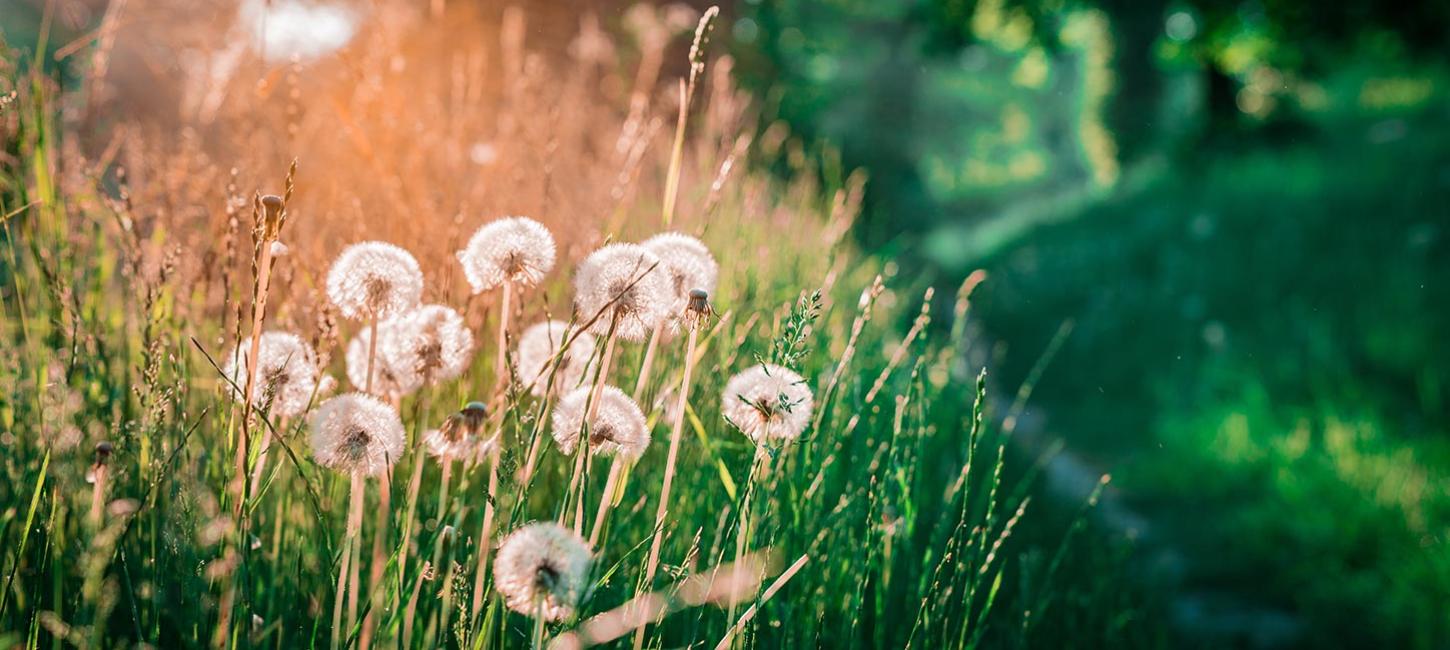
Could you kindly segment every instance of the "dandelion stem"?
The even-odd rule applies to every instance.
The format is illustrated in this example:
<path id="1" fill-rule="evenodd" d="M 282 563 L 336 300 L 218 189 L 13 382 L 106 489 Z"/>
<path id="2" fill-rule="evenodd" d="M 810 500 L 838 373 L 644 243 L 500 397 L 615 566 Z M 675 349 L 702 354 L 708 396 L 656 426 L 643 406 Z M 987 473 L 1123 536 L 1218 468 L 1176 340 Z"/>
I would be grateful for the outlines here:
<path id="1" fill-rule="evenodd" d="M 664 321 L 660 321 L 654 328 L 649 339 L 641 365 L 637 382 L 632 397 L 636 402 L 640 402 L 651 373 L 652 365 L 664 327 Z"/>
<path id="2" fill-rule="evenodd" d="M 511 315 L 511 307 L 513 288 L 513 281 L 505 280 L 502 284 L 502 290 L 496 348 L 495 373 L 495 392 L 501 391 L 505 387 L 508 374 L 507 359 L 507 331 Z"/>
<path id="3" fill-rule="evenodd" d="M 574 470 L 568 493 L 572 499 L 575 507 L 574 532 L 582 535 L 584 478 L 587 473 L 588 448 L 589 444 L 587 428 L 597 413 L 600 398 L 612 363 L 616 345 L 616 331 L 618 320 L 617 315 L 612 318 L 607 334 L 600 365 L 596 373 L 594 384 L 591 391 L 589 405 L 581 426 L 575 451 L 576 458 Z M 562 523 L 569 510 L 567 505 L 560 515 Z"/>
<path id="4" fill-rule="evenodd" d="M 362 476 L 355 473 L 350 476 L 350 503 L 347 517 L 345 539 L 339 569 L 334 605 L 331 649 L 336 650 L 347 635 L 346 628 L 342 627 L 343 619 L 344 602 L 351 583 L 353 551 L 361 523 L 364 495 L 364 485 Z"/>
<path id="5" fill-rule="evenodd" d="M 600 503 L 593 526 L 591 530 L 589 542 L 591 547 L 597 547 L 601 535 L 601 531 L 612 508 L 625 460 L 617 457 L 612 460 L 605 487 L 601 495 Z"/>
<path id="6" fill-rule="evenodd" d="M 378 325 L 378 316 L 375 309 L 369 317 L 369 346 L 365 380 L 364 393 L 371 395 L 372 391 L 375 358 L 379 336 Z"/>
<path id="7" fill-rule="evenodd" d="M 495 501 L 498 495 L 498 464 L 500 449 L 499 445 L 493 444 L 490 449 L 488 463 L 488 492 L 484 507 L 484 515 L 478 545 L 478 556 L 472 602 L 471 623 L 476 624 L 483 607 L 484 593 L 491 542 L 493 521 L 495 514 Z"/>
<path id="8" fill-rule="evenodd" d="M 391 482 L 389 474 L 385 473 L 380 477 L 379 492 L 379 502 L 376 521 L 369 578 L 369 589 L 373 602 L 365 618 L 359 647 L 365 649 L 370 647 L 378 615 L 382 608 L 382 598 L 385 591 L 379 588 L 388 564 L 386 560 L 386 544 L 390 521 L 390 512 Z"/>
<path id="9" fill-rule="evenodd" d="M 654 533 L 648 558 L 642 589 L 650 589 L 658 567 L 664 534 L 664 524 L 669 508 L 669 497 L 675 471 L 682 434 L 684 419 L 695 362 L 695 354 L 698 338 L 698 332 L 696 327 L 690 325 L 682 381 L 676 408 L 672 415 L 672 426 L 670 442 L 654 528 Z M 634 639 L 634 650 L 640 650 L 643 646 L 646 625 L 641 625 L 636 631 Z"/>
<path id="10" fill-rule="evenodd" d="M 545 608 L 544 599 L 541 597 L 536 599 L 536 604 L 534 616 L 534 622 L 531 646 L 534 650 L 539 650 L 543 648 L 544 641 L 545 619 L 544 614 Z"/>

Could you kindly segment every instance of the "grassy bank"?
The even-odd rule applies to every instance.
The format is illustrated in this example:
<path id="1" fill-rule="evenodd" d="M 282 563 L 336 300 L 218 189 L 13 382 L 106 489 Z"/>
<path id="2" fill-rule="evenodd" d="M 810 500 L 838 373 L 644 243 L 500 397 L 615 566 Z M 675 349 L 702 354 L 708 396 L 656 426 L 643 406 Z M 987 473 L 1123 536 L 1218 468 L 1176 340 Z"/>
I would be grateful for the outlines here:
<path id="1" fill-rule="evenodd" d="M 1087 629 L 1111 643 L 1113 606 L 1079 597 L 1102 584 L 1060 580 L 1076 549 L 1059 535 L 1027 548 L 1003 545 L 1034 518 L 1020 485 L 1003 482 L 1003 447 L 981 406 L 979 370 L 961 364 L 961 330 L 931 338 L 921 288 L 897 277 L 894 263 L 858 252 L 845 238 L 860 203 L 859 178 L 815 177 L 783 131 L 744 132 L 750 108 L 701 38 L 685 112 L 674 79 L 654 85 L 666 44 L 688 34 L 663 14 L 636 14 L 636 40 L 615 59 L 607 35 L 581 16 L 582 46 L 530 42 L 525 13 L 432 16 L 393 4 L 333 56 L 280 63 L 246 47 L 150 61 L 155 78 L 98 77 L 64 88 L 18 53 L 6 53 L 0 194 L 3 234 L 0 390 L 6 452 L 0 471 L 0 621 L 5 645 L 313 647 L 394 643 L 419 647 L 509 647 L 631 638 L 640 602 L 672 610 L 641 639 L 652 648 L 697 643 L 766 647 L 974 647 L 1035 642 L 1057 645 Z M 366 390 L 373 381 L 344 382 L 348 345 L 368 323 L 347 320 L 326 280 L 338 252 L 363 239 L 395 242 L 417 257 L 424 301 L 456 308 L 475 342 L 459 377 L 385 398 L 407 433 L 403 453 L 379 476 L 349 475 L 317 461 L 315 410 L 331 396 L 320 387 L 300 415 L 280 417 L 269 399 L 243 409 L 235 398 L 247 390 L 219 368 L 253 328 L 294 332 L 317 352 L 314 371 L 337 378 L 340 392 Z M 559 394 L 535 395 L 499 361 L 525 325 L 553 316 L 577 332 L 595 316 L 573 308 L 581 261 L 606 242 L 641 240 L 667 229 L 700 236 L 720 264 L 712 316 L 700 321 L 691 380 L 685 383 L 688 336 L 660 342 L 645 374 L 646 344 L 624 343 L 597 382 L 634 388 L 654 441 L 607 494 L 606 465 L 556 449 L 549 430 Z M 529 522 L 557 519 L 594 538 L 572 612 L 546 624 L 505 607 L 490 562 L 502 538 Z M 537 285 L 505 301 L 498 291 L 473 294 L 454 256 L 478 226 L 519 212 L 544 222 L 558 242 L 558 265 Z M 797 441 L 756 445 L 723 417 L 729 377 L 762 361 L 796 370 L 815 403 Z M 470 401 L 483 402 L 496 455 L 438 462 L 420 441 Z M 161 11 L 122 22 L 89 64 L 156 55 L 141 44 L 182 43 L 195 26 Z M 782 159 L 795 168 L 788 182 L 752 171 L 752 163 Z M 677 474 L 663 525 L 654 523 L 664 475 Z M 362 590 L 341 627 L 343 583 Z M 652 578 L 646 551 L 660 534 L 662 565 Z M 562 577 L 552 567 L 536 584 L 552 591 Z M 667 467 L 671 436 L 680 436 L 678 467 Z M 211 43 L 246 43 L 246 36 L 220 31 Z M 493 343 L 506 313 L 506 346 Z M 601 498 L 614 504 L 593 526 Z M 909 333 L 890 326 L 917 316 Z"/>

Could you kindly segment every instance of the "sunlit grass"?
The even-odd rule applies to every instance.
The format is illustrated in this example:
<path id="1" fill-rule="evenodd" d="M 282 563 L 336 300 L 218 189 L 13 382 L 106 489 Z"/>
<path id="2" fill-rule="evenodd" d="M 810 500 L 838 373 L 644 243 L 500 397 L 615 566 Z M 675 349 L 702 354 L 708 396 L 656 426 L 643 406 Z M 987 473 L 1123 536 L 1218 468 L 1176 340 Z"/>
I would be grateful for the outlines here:
<path id="1" fill-rule="evenodd" d="M 3 315 L 0 420 L 5 425 L 0 507 L 0 623 L 6 644 L 303 647 L 407 644 L 415 647 L 562 644 L 629 637 L 642 618 L 634 604 L 664 617 L 639 638 L 647 645 L 973 647 L 1028 636 L 1027 612 L 1041 611 L 1060 591 L 1005 586 L 1011 560 L 1003 545 L 1031 514 L 1023 491 L 1003 480 L 1005 448 L 986 420 L 978 369 L 966 367 L 961 332 L 944 341 L 928 334 L 930 294 L 845 238 L 858 209 L 860 178 L 818 177 L 796 158 L 788 181 L 749 170 L 783 151 L 778 130 L 753 141 L 749 104 L 730 87 L 727 61 L 705 68 L 689 118 L 652 86 L 620 91 L 659 74 L 660 51 L 638 56 L 640 71 L 579 45 L 568 63 L 550 63 L 522 45 L 527 17 L 511 9 L 500 23 L 449 13 L 449 23 L 378 21 L 335 61 L 272 69 L 254 58 L 205 77 L 221 104 L 202 102 L 167 119 L 119 103 L 123 127 L 90 123 L 60 107 L 92 87 L 57 89 L 38 69 L 6 70 L 19 93 L 0 113 Z M 654 444 L 620 476 L 617 500 L 596 537 L 587 588 L 575 614 L 545 625 L 501 606 L 484 550 L 529 521 L 568 518 L 568 508 L 600 501 L 607 473 L 585 473 L 576 493 L 569 493 L 579 464 L 547 439 L 553 398 L 498 379 L 498 293 L 471 294 L 452 254 L 482 222 L 519 212 L 547 223 L 559 239 L 559 263 L 540 285 L 510 302 L 505 341 L 547 316 L 584 326 L 590 315 L 571 313 L 572 273 L 590 249 L 672 228 L 702 236 L 722 267 L 711 317 L 700 319 L 684 412 L 672 412 L 687 362 L 684 336 L 661 342 L 647 381 L 638 382 Z M 477 352 L 460 378 L 434 385 L 396 401 L 409 439 L 388 480 L 369 480 L 353 559 L 363 590 L 352 626 L 334 627 L 348 509 L 349 477 L 316 464 L 306 418 L 243 411 L 230 397 L 246 390 L 219 371 L 228 351 L 255 330 L 295 331 L 317 349 L 326 372 L 342 378 L 342 349 L 365 323 L 343 321 L 322 291 L 329 262 L 347 243 L 390 240 L 418 256 L 430 301 L 458 308 L 473 330 Z M 732 374 L 764 360 L 799 371 L 816 409 L 799 441 L 758 448 L 720 415 Z M 420 451 L 421 434 L 476 399 L 489 407 L 489 424 L 500 436 L 494 460 L 445 468 Z M 654 523 L 672 421 L 680 422 L 678 474 L 659 530 Z M 620 343 L 609 381 L 633 387 L 645 356 L 645 345 Z M 439 45 L 470 26 L 497 38 Z M 256 196 L 282 193 L 287 222 Z M 135 23 L 150 37 L 167 37 L 165 20 Z M 536 472 L 523 480 L 534 442 L 542 440 Z M 646 550 L 662 534 L 657 573 Z M 635 29 L 672 31 L 660 16 Z M 1021 580 L 1045 587 L 1054 569 Z M 958 295 L 954 308 L 960 321 L 970 295 Z M 918 312 L 904 337 L 895 326 Z M 259 432 L 277 446 L 262 455 Z"/>

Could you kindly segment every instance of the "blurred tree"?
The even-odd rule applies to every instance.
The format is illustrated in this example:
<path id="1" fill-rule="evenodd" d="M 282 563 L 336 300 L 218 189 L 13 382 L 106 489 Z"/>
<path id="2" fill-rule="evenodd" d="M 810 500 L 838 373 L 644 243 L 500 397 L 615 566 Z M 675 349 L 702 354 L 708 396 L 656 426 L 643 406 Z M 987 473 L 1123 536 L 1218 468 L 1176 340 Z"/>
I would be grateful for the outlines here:
<path id="1" fill-rule="evenodd" d="M 1100 117 L 1111 84 L 1109 64 L 1112 45 L 1101 11 L 1061 11 L 1040 23 L 1021 9 L 990 1 L 975 7 L 969 21 L 975 41 L 951 47 L 937 34 L 927 5 L 909 0 L 882 0 L 878 2 L 763 0 L 744 12 L 732 31 L 740 50 L 742 76 L 759 87 L 771 89 L 775 111 L 809 140 L 824 141 L 840 149 L 847 167 L 867 166 L 872 176 L 861 237 L 872 245 L 914 246 L 913 236 L 967 216 L 991 213 L 1024 196 L 1051 197 L 1087 186 L 1109 187 L 1118 177 L 1115 146 Z M 1042 28 L 1052 29 L 1051 48 L 1032 34 Z"/>
<path id="2" fill-rule="evenodd" d="M 1388 3 L 1366 0 L 1326 3 L 1278 0 L 746 0 L 733 31 L 746 82 L 771 91 L 777 114 L 806 138 L 839 147 L 847 167 L 866 167 L 872 175 L 861 236 L 867 244 L 913 249 L 948 267 L 964 261 L 961 243 L 935 236 L 944 226 L 964 229 L 1028 205 L 1059 206 L 1115 185 L 1121 169 L 1158 154 L 1193 150 L 1203 144 L 1302 132 L 1304 110 L 1323 108 L 1324 79 L 1367 56 L 1386 68 L 1450 60 L 1450 2 Z"/>

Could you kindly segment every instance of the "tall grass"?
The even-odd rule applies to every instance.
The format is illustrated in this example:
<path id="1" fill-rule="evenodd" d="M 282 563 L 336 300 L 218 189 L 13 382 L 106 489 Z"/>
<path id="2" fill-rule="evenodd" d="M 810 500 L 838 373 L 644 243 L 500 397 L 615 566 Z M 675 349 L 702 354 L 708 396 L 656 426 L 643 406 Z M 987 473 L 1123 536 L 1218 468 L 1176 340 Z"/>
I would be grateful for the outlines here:
<path id="1" fill-rule="evenodd" d="M 959 336 L 943 341 L 926 336 L 930 301 L 890 263 L 857 252 L 845 238 L 861 198 L 861 178 L 818 177 L 778 127 L 753 138 L 750 104 L 730 86 L 728 59 L 709 60 L 684 112 L 673 86 L 632 88 L 630 79 L 655 79 L 658 65 L 677 26 L 652 8 L 632 12 L 633 43 L 612 43 L 588 16 L 571 42 L 526 48 L 529 18 L 517 9 L 486 17 L 449 4 L 441 18 L 415 14 L 403 4 L 381 3 L 346 49 L 312 63 L 271 64 L 243 46 L 248 34 L 219 26 L 207 46 L 154 68 L 174 74 L 179 105 L 158 107 L 149 85 L 116 73 L 62 89 L 43 68 L 7 52 L 4 79 L 17 93 L 0 108 L 5 154 L 0 163 L 3 232 L 0 411 L 5 447 L 0 485 L 0 625 L 5 645 L 318 647 L 332 644 L 488 647 L 586 643 L 611 629 L 622 639 L 651 618 L 644 645 L 969 647 L 1021 637 L 1032 603 L 1003 608 L 1004 542 L 1030 513 L 1021 491 L 1003 483 L 1004 446 L 984 420 L 981 376 L 964 365 Z M 485 333 L 466 375 L 401 400 L 409 451 L 367 497 L 359 624 L 332 629 L 349 494 L 348 479 L 311 461 L 304 418 L 282 419 L 236 407 L 217 365 L 258 319 L 311 339 L 333 374 L 341 376 L 339 347 L 356 332 L 327 306 L 320 287 L 330 258 L 352 241 L 381 238 L 412 250 L 428 278 L 424 300 L 458 307 L 477 334 L 492 332 L 501 317 L 496 294 L 469 295 L 451 255 L 474 228 L 497 215 L 526 213 L 550 225 L 560 243 L 560 265 L 539 288 L 512 300 L 513 324 L 570 316 L 570 275 L 579 259 L 606 240 L 638 240 L 669 225 L 708 241 L 723 270 L 712 317 L 701 325 L 657 573 L 645 580 L 672 408 L 686 364 L 683 337 L 660 344 L 642 395 L 656 443 L 621 476 L 617 502 L 595 552 L 592 588 L 573 620 L 542 626 L 503 607 L 483 560 L 504 533 L 558 513 L 575 463 L 546 440 L 532 480 L 520 481 L 531 443 L 546 434 L 551 403 L 518 389 L 492 394 L 500 350 Z M 808 380 L 819 410 L 799 443 L 761 452 L 719 415 L 725 378 L 759 359 L 794 367 Z M 453 467 L 443 500 L 443 470 L 416 442 L 467 401 L 489 399 L 501 442 L 494 490 L 487 463 Z M 90 61 L 130 60 L 198 36 L 159 8 L 126 21 L 96 48 Z M 620 344 L 611 381 L 631 387 L 642 363 L 643 345 Z M 279 234 L 267 227 L 258 196 L 287 188 L 287 221 Z M 236 487 L 257 463 L 262 430 L 274 444 L 254 495 Z M 748 170 L 749 161 L 785 158 L 793 171 L 788 182 Z M 574 498 L 597 503 L 606 477 L 596 470 Z M 489 503 L 496 507 L 493 539 L 477 538 Z M 916 327 L 903 339 L 894 326 L 919 305 Z M 261 253 L 277 233 L 288 252 L 272 261 Z M 265 312 L 256 302 L 268 274 Z M 419 496 L 408 494 L 420 463 Z M 751 472 L 767 456 L 769 472 Z"/>

